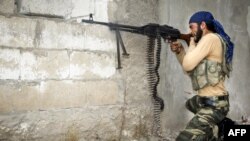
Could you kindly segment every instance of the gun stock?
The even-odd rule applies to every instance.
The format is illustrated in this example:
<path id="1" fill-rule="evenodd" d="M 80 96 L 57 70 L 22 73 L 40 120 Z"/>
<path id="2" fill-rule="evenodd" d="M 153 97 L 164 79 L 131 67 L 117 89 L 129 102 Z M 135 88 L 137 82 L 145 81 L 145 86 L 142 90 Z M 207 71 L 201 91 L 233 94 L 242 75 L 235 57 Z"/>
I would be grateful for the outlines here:
<path id="1" fill-rule="evenodd" d="M 191 37 L 192 37 L 192 34 L 180 34 L 180 38 L 178 38 L 183 40 L 189 45 Z"/>

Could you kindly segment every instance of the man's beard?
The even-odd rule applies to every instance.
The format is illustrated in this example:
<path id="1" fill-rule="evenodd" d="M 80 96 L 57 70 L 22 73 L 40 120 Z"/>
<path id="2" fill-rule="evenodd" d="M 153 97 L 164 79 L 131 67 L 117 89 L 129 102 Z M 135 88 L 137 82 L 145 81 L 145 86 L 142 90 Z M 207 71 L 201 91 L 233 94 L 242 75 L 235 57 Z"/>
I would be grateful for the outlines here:
<path id="1" fill-rule="evenodd" d="M 201 38 L 202 38 L 203 32 L 200 27 L 199 27 L 194 39 L 195 43 L 198 43 Z"/>

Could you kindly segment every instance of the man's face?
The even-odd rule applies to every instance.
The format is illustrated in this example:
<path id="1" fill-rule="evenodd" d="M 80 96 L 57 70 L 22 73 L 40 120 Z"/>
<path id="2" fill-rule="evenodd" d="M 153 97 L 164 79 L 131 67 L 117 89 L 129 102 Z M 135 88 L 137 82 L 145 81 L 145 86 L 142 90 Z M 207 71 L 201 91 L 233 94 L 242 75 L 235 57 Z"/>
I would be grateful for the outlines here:
<path id="1" fill-rule="evenodd" d="M 193 34 L 194 40 L 197 44 L 198 43 L 202 36 L 203 32 L 201 29 L 200 25 L 197 23 L 190 23 L 189 25 L 191 32 L 192 36 Z"/>

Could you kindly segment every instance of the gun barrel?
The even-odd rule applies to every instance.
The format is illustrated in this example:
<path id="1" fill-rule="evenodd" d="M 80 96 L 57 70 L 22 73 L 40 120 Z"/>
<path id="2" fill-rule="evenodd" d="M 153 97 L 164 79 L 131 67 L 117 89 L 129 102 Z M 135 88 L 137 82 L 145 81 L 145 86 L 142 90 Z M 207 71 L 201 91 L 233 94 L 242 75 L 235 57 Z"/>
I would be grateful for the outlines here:
<path id="1" fill-rule="evenodd" d="M 180 34 L 179 30 L 176 29 L 170 26 L 166 25 L 161 25 L 152 23 L 142 26 L 135 26 L 120 24 L 118 24 L 110 22 L 103 22 L 91 20 L 87 20 L 83 19 L 82 21 L 83 23 L 96 24 L 107 26 L 111 29 L 109 30 L 117 30 L 122 31 L 139 34 L 148 36 L 152 36 L 155 37 L 157 33 L 156 34 L 156 29 L 159 29 L 162 37 L 167 36 L 171 38 L 172 39 L 176 39 L 180 38 Z"/>
<path id="2" fill-rule="evenodd" d="M 123 30 L 124 28 L 124 31 L 129 31 L 127 32 L 134 30 L 140 30 L 141 28 L 142 27 L 134 26 L 126 25 L 122 24 L 118 24 L 109 22 L 110 23 L 96 21 L 90 20 L 84 20 L 83 18 L 82 22 L 87 23 L 93 24 L 97 24 L 102 25 L 109 26 L 111 30 L 116 30 L 118 28 L 119 30 Z"/>
<path id="3" fill-rule="evenodd" d="M 109 26 L 111 24 L 109 23 L 101 22 L 90 20 L 86 20 L 82 19 L 82 21 L 83 23 L 96 24 Z"/>

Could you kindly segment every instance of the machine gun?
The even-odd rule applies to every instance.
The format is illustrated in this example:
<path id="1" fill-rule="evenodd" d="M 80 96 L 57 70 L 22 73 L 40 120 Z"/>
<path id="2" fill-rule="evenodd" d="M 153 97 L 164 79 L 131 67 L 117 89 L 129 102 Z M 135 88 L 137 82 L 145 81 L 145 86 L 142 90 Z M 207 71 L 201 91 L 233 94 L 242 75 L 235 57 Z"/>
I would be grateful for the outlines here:
<path id="1" fill-rule="evenodd" d="M 160 121 L 160 112 L 163 111 L 164 107 L 164 103 L 163 99 L 158 96 L 157 87 L 159 83 L 160 79 L 159 73 L 158 70 L 160 65 L 161 43 L 161 37 L 165 40 L 174 41 L 178 39 L 182 39 L 185 40 L 189 45 L 189 41 L 191 36 L 190 34 L 181 34 L 179 30 L 167 25 L 152 24 L 148 24 L 144 26 L 133 26 L 120 24 L 101 22 L 95 21 L 93 20 L 93 16 L 91 13 L 90 16 L 89 20 L 82 20 L 83 23 L 96 24 L 107 26 L 111 29 L 109 30 L 115 31 L 116 35 L 117 51 L 117 55 L 118 65 L 117 69 L 121 69 L 120 48 L 120 44 L 123 51 L 123 55 L 126 56 L 130 56 L 127 52 L 121 36 L 120 31 L 128 32 L 147 36 L 148 38 L 148 44 L 146 50 L 147 55 L 146 59 L 147 63 L 147 72 L 149 88 L 150 93 L 153 103 L 153 116 L 154 122 L 153 133 L 158 136 L 161 136 L 160 129 L 161 128 Z M 155 50 L 155 41 L 157 41 L 157 47 Z"/>
<path id="2" fill-rule="evenodd" d="M 90 14 L 89 20 L 82 20 L 83 23 L 95 24 L 107 26 L 111 29 L 109 30 L 115 31 L 116 35 L 117 49 L 117 58 L 118 62 L 117 69 L 121 69 L 120 49 L 120 44 L 123 52 L 122 56 L 128 57 L 129 55 L 126 50 L 123 40 L 121 36 L 120 31 L 128 32 L 138 34 L 147 36 L 151 38 L 155 38 L 159 35 L 160 36 L 165 40 L 172 41 L 174 41 L 178 39 L 182 39 L 185 40 L 189 45 L 190 37 L 193 35 L 189 34 L 181 34 L 179 30 L 167 25 L 161 25 L 153 23 L 150 23 L 146 25 L 142 26 L 135 26 L 120 24 L 118 24 L 110 22 L 109 23 L 96 21 L 93 20 L 93 16 L 94 15 Z"/>

